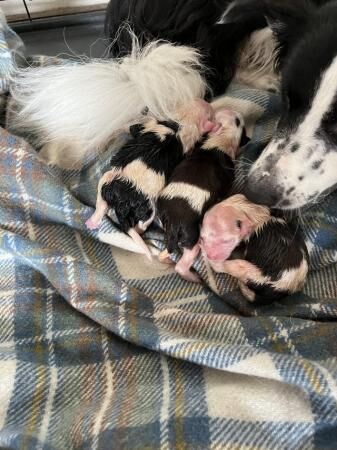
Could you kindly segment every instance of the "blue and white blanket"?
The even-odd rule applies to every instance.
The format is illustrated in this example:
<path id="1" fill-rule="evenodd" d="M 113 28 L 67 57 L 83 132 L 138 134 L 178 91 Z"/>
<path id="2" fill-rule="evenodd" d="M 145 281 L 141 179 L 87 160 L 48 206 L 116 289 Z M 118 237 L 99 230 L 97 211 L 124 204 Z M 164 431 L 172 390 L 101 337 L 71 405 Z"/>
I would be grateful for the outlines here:
<path id="1" fill-rule="evenodd" d="M 205 283 L 199 286 L 183 281 L 171 270 L 141 256 L 102 243 L 97 233 L 85 229 L 85 221 L 93 211 L 98 180 L 107 166 L 113 149 L 81 170 L 65 171 L 45 164 L 34 149 L 23 140 L 0 129 L 0 447 L 8 449 L 88 449 L 93 450 L 156 449 L 337 450 L 337 195 L 330 195 L 320 205 L 303 214 L 303 225 L 311 255 L 311 272 L 303 292 L 271 306 L 256 308 L 241 297 L 234 280 L 224 276 L 213 276 L 199 261 L 196 266 Z M 255 159 L 271 135 L 279 112 L 279 99 L 274 95 L 233 86 L 222 101 L 244 113 L 254 139 L 240 158 L 239 167 L 244 168 Z M 0 86 L 4 104 L 15 51 L 22 49 L 17 39 L 3 21 L 0 30 Z M 108 217 L 103 224 L 103 238 L 116 231 Z M 161 234 L 154 231 L 149 234 L 154 246 L 162 248 Z"/>

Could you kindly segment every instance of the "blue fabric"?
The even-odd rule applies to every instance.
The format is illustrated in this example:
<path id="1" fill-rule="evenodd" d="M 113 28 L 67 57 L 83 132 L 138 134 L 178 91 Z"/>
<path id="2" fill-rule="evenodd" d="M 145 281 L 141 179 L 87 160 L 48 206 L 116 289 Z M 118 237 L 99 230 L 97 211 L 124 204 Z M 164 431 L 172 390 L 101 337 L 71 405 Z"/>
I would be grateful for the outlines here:
<path id="1" fill-rule="evenodd" d="M 97 184 L 116 146 L 80 171 L 66 171 L 46 165 L 25 141 L 0 129 L 0 447 L 14 449 L 189 449 L 324 450 L 337 448 L 337 347 L 336 194 L 329 196 L 318 206 L 303 214 L 303 225 L 310 252 L 312 269 L 304 291 L 273 305 L 257 308 L 243 299 L 234 280 L 225 276 L 213 276 L 199 260 L 196 267 L 205 282 L 201 285 L 193 285 L 180 279 L 170 268 L 146 261 L 143 257 L 102 243 L 102 233 L 117 235 L 113 222 L 106 217 L 101 232 L 89 232 L 83 224 L 93 211 Z M 226 97 L 228 103 L 242 108 L 253 135 L 252 143 L 242 153 L 238 166 L 238 183 L 272 134 L 279 110 L 279 100 L 277 96 L 232 85 Z M 6 87 L 13 62 L 6 43 L 7 28 L 3 23 L 0 50 L 1 86 Z M 149 241 L 158 248 L 162 248 L 162 235 L 152 229 L 148 234 Z"/>

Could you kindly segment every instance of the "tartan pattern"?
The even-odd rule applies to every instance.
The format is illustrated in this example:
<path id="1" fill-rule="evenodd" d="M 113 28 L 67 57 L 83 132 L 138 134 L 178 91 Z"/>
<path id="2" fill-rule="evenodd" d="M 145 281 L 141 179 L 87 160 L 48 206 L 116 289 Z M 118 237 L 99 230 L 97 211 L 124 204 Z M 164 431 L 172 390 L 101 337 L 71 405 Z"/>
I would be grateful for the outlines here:
<path id="1" fill-rule="evenodd" d="M 192 285 L 182 280 L 171 270 L 146 261 L 142 257 L 100 242 L 98 233 L 86 231 L 84 223 L 92 212 L 98 180 L 108 164 L 110 152 L 93 161 L 80 171 L 65 171 L 44 164 L 34 149 L 21 139 L 0 129 L 0 340 L 0 447 L 14 449 L 173 449 L 336 450 L 337 435 L 337 284 L 335 238 L 336 205 L 335 194 L 303 217 L 313 268 L 304 291 L 274 305 L 256 308 L 243 300 L 231 278 L 211 275 L 199 260 L 197 267 L 205 282 L 202 286 Z M 247 161 L 255 158 L 271 134 L 278 113 L 279 99 L 275 96 L 233 86 L 223 102 L 240 108 L 248 118 L 248 126 L 255 129 L 253 141 L 241 157 L 238 167 L 240 174 L 245 172 Z M 162 247 L 161 234 L 153 230 L 148 236 L 157 247 Z M 103 229 L 106 233 L 117 232 L 111 221 L 105 218 Z"/>

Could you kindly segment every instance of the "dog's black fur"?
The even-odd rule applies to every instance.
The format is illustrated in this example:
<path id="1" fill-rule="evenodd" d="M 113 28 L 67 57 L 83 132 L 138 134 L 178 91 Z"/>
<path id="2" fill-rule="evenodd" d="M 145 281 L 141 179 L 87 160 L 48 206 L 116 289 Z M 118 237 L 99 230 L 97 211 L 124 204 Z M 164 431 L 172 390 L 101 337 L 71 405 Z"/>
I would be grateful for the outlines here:
<path id="1" fill-rule="evenodd" d="M 236 62 L 236 54 L 240 45 L 253 31 L 266 26 L 266 21 L 263 15 L 253 12 L 246 16 L 243 24 L 232 23 L 228 25 L 222 25 L 216 24 L 222 14 L 224 9 L 231 0 L 167 0 L 163 1 L 155 0 L 111 0 L 108 6 L 106 16 L 105 32 L 111 43 L 110 48 L 111 57 L 120 57 L 130 53 L 132 46 L 132 40 L 128 31 L 120 28 L 124 21 L 128 23 L 142 44 L 155 39 L 163 39 L 174 43 L 196 47 L 200 50 L 207 68 L 205 75 L 215 95 L 223 93 L 234 75 Z"/>
<path id="2" fill-rule="evenodd" d="M 111 43 L 109 48 L 111 57 L 120 57 L 130 53 L 132 46 L 132 39 L 127 29 L 120 28 L 122 23 L 128 23 L 140 41 L 141 45 L 153 39 L 163 39 L 174 43 L 196 47 L 200 50 L 207 68 L 206 77 L 215 95 L 222 94 L 235 74 L 237 52 L 244 41 L 252 32 L 267 26 L 266 13 L 267 6 L 263 0 L 238 0 L 232 16 L 234 20 L 229 20 L 224 24 L 217 23 L 232 0 L 165 0 L 165 2 L 156 0 L 110 0 L 106 13 L 105 32 Z M 280 0 L 284 4 L 294 4 L 293 11 L 296 13 L 298 0 Z M 312 0 L 316 4 L 325 4 L 328 0 Z M 271 6 L 274 0 L 269 0 Z"/>

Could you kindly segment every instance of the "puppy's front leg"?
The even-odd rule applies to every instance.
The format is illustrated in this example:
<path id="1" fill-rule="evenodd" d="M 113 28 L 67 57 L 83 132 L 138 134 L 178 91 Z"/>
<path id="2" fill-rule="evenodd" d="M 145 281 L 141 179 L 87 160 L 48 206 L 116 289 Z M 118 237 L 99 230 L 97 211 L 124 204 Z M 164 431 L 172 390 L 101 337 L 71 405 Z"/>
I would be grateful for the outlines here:
<path id="1" fill-rule="evenodd" d="M 183 278 L 188 281 L 196 283 L 200 283 L 202 281 L 196 273 L 191 271 L 191 268 L 199 253 L 200 249 L 200 246 L 198 242 L 192 249 L 184 249 L 183 254 L 179 261 L 175 267 L 176 272 Z"/>
<path id="2" fill-rule="evenodd" d="M 96 205 L 94 214 L 86 221 L 86 225 L 88 229 L 93 230 L 99 228 L 103 219 L 107 212 L 109 207 L 106 201 L 102 197 L 101 191 L 104 184 L 111 183 L 116 176 L 120 174 L 119 170 L 112 169 L 104 174 L 100 180 L 98 184 L 97 193 Z"/>

